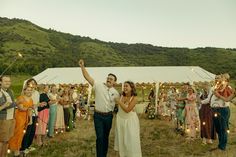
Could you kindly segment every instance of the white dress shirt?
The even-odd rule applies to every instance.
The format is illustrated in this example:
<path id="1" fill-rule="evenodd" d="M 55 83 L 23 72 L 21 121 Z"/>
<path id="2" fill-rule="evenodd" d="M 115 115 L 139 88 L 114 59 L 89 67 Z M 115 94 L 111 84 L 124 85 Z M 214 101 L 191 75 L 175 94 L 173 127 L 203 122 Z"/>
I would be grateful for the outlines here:
<path id="1" fill-rule="evenodd" d="M 113 100 L 117 97 L 119 97 L 119 93 L 117 91 L 114 87 L 109 88 L 103 83 L 99 83 L 95 82 L 93 87 L 95 91 L 95 108 L 97 111 L 104 112 L 109 112 L 114 110 L 115 104 L 115 100 Z"/>

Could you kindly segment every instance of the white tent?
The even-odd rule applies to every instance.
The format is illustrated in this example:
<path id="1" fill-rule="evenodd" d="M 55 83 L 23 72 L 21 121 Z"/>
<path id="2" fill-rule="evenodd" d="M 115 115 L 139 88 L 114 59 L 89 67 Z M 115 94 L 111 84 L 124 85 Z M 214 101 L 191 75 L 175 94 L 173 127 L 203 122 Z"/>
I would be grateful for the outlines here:
<path id="1" fill-rule="evenodd" d="M 111 73 L 115 74 L 118 78 L 117 83 L 122 83 L 128 80 L 132 81 L 136 83 L 156 83 L 156 91 L 159 91 L 159 83 L 170 82 L 174 83 L 179 82 L 189 82 L 193 85 L 193 82 L 203 82 L 207 81 L 208 82 L 214 79 L 215 75 L 197 66 L 147 66 L 145 67 L 87 67 L 88 72 L 94 80 L 101 82 L 105 82 L 108 74 Z M 33 77 L 39 84 L 72 84 L 87 83 L 83 76 L 80 67 L 75 67 L 73 68 L 49 68 L 44 71 Z M 88 100 L 90 99 L 91 93 L 91 85 L 89 91 L 89 95 Z M 157 105 L 158 92 L 156 92 L 156 100 L 155 104 Z"/>
<path id="2" fill-rule="evenodd" d="M 168 82 L 188 82 L 192 83 L 194 82 L 199 82 L 210 81 L 214 79 L 215 75 L 197 66 L 149 66 L 145 67 L 87 67 L 89 74 L 97 81 L 105 82 L 106 78 L 109 73 L 114 73 L 118 78 L 117 82 L 122 83 L 127 80 L 130 80 L 136 83 L 142 83 L 142 82 L 146 83 L 161 82 L 161 83 Z M 71 68 L 49 68 L 44 71 L 33 77 L 39 84 L 69 84 L 85 83 L 86 82 L 82 74 L 80 67 L 75 67 Z"/>

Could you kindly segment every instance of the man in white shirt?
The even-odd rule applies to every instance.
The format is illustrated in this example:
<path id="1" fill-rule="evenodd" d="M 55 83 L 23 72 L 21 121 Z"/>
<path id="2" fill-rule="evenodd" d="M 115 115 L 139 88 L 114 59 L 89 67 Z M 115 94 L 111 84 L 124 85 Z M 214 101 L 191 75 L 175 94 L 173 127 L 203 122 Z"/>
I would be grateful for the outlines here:
<path id="1" fill-rule="evenodd" d="M 92 85 L 95 90 L 95 106 L 94 119 L 94 123 L 96 134 L 97 139 L 96 140 L 96 149 L 97 157 L 106 157 L 107 155 L 108 148 L 109 136 L 110 130 L 112 126 L 113 112 L 115 106 L 115 102 L 114 98 L 119 97 L 119 93 L 117 91 L 113 86 L 115 85 L 117 78 L 115 75 L 110 73 L 107 78 L 106 83 L 103 83 L 95 82 L 93 78 L 90 76 L 85 68 L 83 59 L 79 61 L 79 62 L 83 75 L 90 85 Z"/>
<path id="2" fill-rule="evenodd" d="M 216 87 L 211 88 L 211 89 L 207 98 L 207 99 L 201 101 L 201 104 L 206 104 L 210 103 L 210 107 L 212 108 L 214 116 L 213 119 L 214 126 L 218 135 L 219 144 L 218 145 L 218 149 L 224 151 L 226 148 L 228 135 L 227 134 L 229 120 L 230 114 L 229 103 L 222 99 L 218 97 L 217 96 L 215 92 L 217 87 L 219 83 L 218 84 L 219 79 L 218 76 L 216 76 L 215 81 Z"/>

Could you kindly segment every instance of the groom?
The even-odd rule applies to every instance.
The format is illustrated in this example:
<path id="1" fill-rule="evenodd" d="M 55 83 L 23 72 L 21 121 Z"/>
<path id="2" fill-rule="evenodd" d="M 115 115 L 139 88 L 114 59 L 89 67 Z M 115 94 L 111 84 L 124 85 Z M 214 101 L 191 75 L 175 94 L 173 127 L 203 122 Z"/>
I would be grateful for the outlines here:
<path id="1" fill-rule="evenodd" d="M 115 98 L 119 97 L 119 93 L 117 91 L 114 87 L 115 84 L 117 80 L 117 78 L 115 75 L 110 73 L 107 78 L 106 83 L 102 83 L 94 81 L 94 79 L 90 76 L 85 68 L 83 59 L 78 62 L 80 66 L 84 77 L 94 89 L 95 91 L 95 106 L 94 119 L 94 123 L 96 134 L 96 149 L 97 157 L 106 157 L 108 150 L 109 136 L 110 130 L 112 126 L 113 112 L 115 105 Z"/>

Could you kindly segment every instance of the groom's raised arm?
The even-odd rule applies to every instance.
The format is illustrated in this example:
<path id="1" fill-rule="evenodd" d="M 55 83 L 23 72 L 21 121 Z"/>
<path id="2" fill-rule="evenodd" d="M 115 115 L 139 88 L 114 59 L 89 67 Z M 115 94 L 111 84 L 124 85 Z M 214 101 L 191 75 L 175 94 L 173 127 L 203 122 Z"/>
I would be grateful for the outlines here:
<path id="1" fill-rule="evenodd" d="M 80 61 L 79 59 L 79 64 L 81 68 L 82 72 L 82 73 L 84 77 L 89 83 L 89 84 L 93 86 L 94 84 L 94 80 L 89 74 L 85 68 L 84 63 L 85 62 L 81 59 Z"/>

